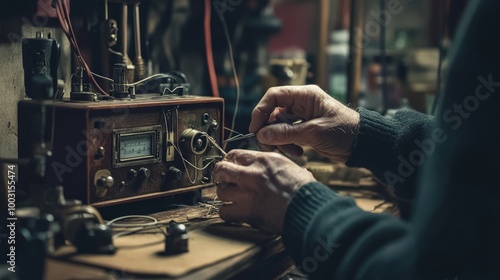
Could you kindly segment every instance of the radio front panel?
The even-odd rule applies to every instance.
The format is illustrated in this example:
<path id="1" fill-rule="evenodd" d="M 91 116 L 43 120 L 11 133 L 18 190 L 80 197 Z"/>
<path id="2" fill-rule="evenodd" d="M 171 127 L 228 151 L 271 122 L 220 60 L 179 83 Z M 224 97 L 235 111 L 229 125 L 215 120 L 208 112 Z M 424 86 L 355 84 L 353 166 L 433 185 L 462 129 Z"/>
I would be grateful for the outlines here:
<path id="1" fill-rule="evenodd" d="M 126 101 L 69 103 L 61 101 L 47 102 L 49 117 L 55 107 L 54 138 L 53 155 L 47 163 L 47 179 L 50 183 L 64 186 L 66 197 L 79 199 L 86 203 L 96 206 L 102 206 L 196 190 L 211 185 L 211 171 L 214 164 L 222 158 L 220 151 L 215 147 L 212 141 L 221 146 L 223 135 L 223 100 L 219 98 L 201 97 L 166 99 L 159 99 Z M 28 115 L 37 108 L 37 104 L 31 101 L 21 101 L 19 105 L 19 127 L 26 127 L 25 123 L 29 122 Z M 19 139 L 20 146 L 28 142 L 29 134 L 20 132 Z M 19 149 L 20 155 L 30 152 Z"/>

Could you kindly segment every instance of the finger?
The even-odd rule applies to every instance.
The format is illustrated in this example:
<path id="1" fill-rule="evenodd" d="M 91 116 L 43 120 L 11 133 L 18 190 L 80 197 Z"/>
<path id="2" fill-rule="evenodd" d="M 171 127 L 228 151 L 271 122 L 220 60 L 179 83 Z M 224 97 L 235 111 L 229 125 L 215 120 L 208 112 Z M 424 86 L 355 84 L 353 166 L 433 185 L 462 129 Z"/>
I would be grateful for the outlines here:
<path id="1" fill-rule="evenodd" d="M 288 108 L 277 107 L 269 117 L 269 119 L 268 123 L 271 124 L 282 123 L 286 123 L 290 124 L 294 122 L 299 119 L 297 116 L 292 113 L 288 112 Z"/>
<path id="2" fill-rule="evenodd" d="M 269 152 L 275 151 L 277 148 L 276 146 L 272 145 L 267 145 L 260 143 L 258 143 L 259 145 L 260 150 L 264 151 Z"/>
<path id="3" fill-rule="evenodd" d="M 278 149 L 284 153 L 293 156 L 301 156 L 303 155 L 303 151 L 302 147 L 299 146 L 294 144 L 289 144 L 285 145 L 277 146 Z"/>
<path id="4" fill-rule="evenodd" d="M 225 159 L 236 164 L 241 165 L 247 166 L 253 163 L 257 160 L 257 158 L 262 156 L 263 152 L 254 150 L 249 150 L 233 149 L 227 154 Z M 276 147 L 273 147 L 272 150 L 276 150 Z"/>
<path id="5" fill-rule="evenodd" d="M 218 197 L 221 201 L 228 202 L 238 202 L 242 201 L 242 196 L 244 196 L 247 192 L 244 188 L 238 187 L 238 185 L 230 183 L 231 184 L 224 183 L 221 183 L 218 188 L 217 186 L 216 192 Z"/>
<path id="6" fill-rule="evenodd" d="M 237 184 L 240 179 L 240 175 L 245 172 L 246 167 L 239 165 L 229 161 L 224 160 L 217 163 L 214 168 L 212 174 L 213 180 L 216 182 L 233 183 Z"/>
<path id="7" fill-rule="evenodd" d="M 256 151 L 248 150 L 237 149 L 233 149 L 226 155 L 225 159 L 236 164 L 247 166 L 254 162 L 256 157 L 257 156 Z"/>
<path id="8" fill-rule="evenodd" d="M 251 121 L 249 128 L 249 132 L 255 133 L 261 128 L 267 124 L 269 120 L 269 116 L 272 114 L 276 107 L 282 107 L 287 108 L 292 106 L 296 100 L 295 96 L 289 96 L 292 94 L 301 90 L 301 86 L 283 86 L 279 87 L 274 87 L 270 88 L 256 106 L 252 112 Z"/>
<path id="9" fill-rule="evenodd" d="M 305 85 L 303 86 L 283 86 L 270 88 L 256 106 L 252 112 L 252 119 L 249 128 L 249 132 L 255 133 L 256 132 L 268 123 L 270 114 L 272 114 L 276 107 L 282 107 L 287 109 L 287 112 L 295 115 L 299 118 L 309 119 L 314 118 L 316 114 L 320 112 L 316 110 L 316 107 L 325 100 L 333 98 L 316 85 Z"/>
<path id="10" fill-rule="evenodd" d="M 261 143 L 267 145 L 272 145 L 279 146 L 277 145 L 296 144 L 303 144 L 308 141 L 305 141 L 308 136 L 306 130 L 307 122 L 302 123 L 293 125 L 284 123 L 269 125 L 261 129 L 257 134 L 257 140 Z"/>
<path id="11" fill-rule="evenodd" d="M 234 204 L 227 204 L 220 206 L 219 211 L 219 216 L 224 220 L 228 222 L 248 222 L 250 221 L 250 217 L 251 209 L 248 209 L 240 204 L 236 203 L 232 203 Z"/>

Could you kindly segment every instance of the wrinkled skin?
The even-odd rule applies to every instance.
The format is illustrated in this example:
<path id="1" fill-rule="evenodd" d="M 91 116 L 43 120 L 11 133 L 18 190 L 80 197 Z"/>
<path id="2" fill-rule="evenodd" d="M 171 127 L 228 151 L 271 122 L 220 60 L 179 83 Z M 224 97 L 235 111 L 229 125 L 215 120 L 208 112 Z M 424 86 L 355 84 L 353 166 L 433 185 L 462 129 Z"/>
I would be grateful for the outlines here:
<path id="1" fill-rule="evenodd" d="M 341 162 L 346 162 L 350 154 L 351 148 L 357 134 L 359 123 L 359 113 L 336 100 L 315 85 L 305 86 L 287 86 L 270 88 L 252 112 L 252 120 L 248 131 L 257 133 L 257 139 L 266 150 L 272 150 L 276 148 L 288 154 L 298 156 L 302 154 L 302 149 L 299 145 L 309 145 L 325 156 Z M 289 123 L 299 118 L 304 121 L 296 125 Z M 276 120 L 281 120 L 281 123 L 271 124 Z"/>
<path id="2" fill-rule="evenodd" d="M 359 125 L 359 114 L 331 97 L 316 86 L 286 86 L 269 89 L 253 111 L 249 132 L 257 132 L 257 139 L 267 151 L 278 149 L 292 155 L 300 155 L 303 151 L 299 145 L 309 145 L 325 156 L 341 162 L 347 162 Z M 316 181 L 310 172 L 296 164 L 286 157 L 278 153 L 243 150 L 231 150 L 223 161 L 216 164 L 213 171 L 213 178 L 216 185 L 219 199 L 233 204 L 222 205 L 219 212 L 222 219 L 231 222 L 243 222 L 269 232 L 281 233 L 283 229 L 284 217 L 289 204 L 298 189 L 308 183 Z"/>
<path id="3" fill-rule="evenodd" d="M 213 171 L 213 178 L 217 186 L 217 194 L 220 200 L 233 202 L 233 204 L 224 205 L 220 207 L 219 212 L 222 219 L 232 222 L 244 222 L 268 232 L 281 233 L 283 226 L 284 216 L 289 203 L 297 189 L 306 184 L 316 180 L 309 171 L 297 165 L 289 159 L 280 154 L 272 152 L 262 152 L 247 150 L 231 150 L 224 160 L 216 164 Z"/>

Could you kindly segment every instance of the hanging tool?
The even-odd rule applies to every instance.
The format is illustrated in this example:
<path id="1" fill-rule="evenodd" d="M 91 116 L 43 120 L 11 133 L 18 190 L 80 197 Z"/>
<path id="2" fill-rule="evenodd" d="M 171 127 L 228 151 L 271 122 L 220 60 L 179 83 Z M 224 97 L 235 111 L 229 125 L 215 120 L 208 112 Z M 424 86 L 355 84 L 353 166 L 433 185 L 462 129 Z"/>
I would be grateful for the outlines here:
<path id="1" fill-rule="evenodd" d="M 146 72 L 145 63 L 141 53 L 141 45 L 140 22 L 140 13 L 139 6 L 140 2 L 139 2 L 134 5 L 133 15 L 134 17 L 134 25 L 135 45 L 136 57 L 134 62 L 135 68 L 134 76 L 136 81 L 142 79 L 146 76 Z"/>
<path id="2" fill-rule="evenodd" d="M 128 21 L 128 4 L 124 3 L 122 7 L 122 33 L 121 31 L 122 37 L 122 52 L 123 56 L 122 58 L 123 62 L 127 67 L 127 81 L 131 83 L 134 79 L 134 74 L 135 66 L 133 65 L 131 60 L 128 55 Z"/>

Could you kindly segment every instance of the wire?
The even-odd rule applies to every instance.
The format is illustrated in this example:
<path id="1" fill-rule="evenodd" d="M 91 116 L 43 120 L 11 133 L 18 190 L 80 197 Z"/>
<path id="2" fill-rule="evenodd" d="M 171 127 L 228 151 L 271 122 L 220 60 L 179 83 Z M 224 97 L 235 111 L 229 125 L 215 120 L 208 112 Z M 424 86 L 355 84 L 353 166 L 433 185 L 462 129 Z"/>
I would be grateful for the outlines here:
<path id="1" fill-rule="evenodd" d="M 174 79 L 175 81 L 179 82 L 179 80 L 174 76 L 169 74 L 163 73 L 159 73 L 161 74 L 155 74 L 138 81 L 133 83 L 127 84 L 124 85 L 127 86 L 134 86 L 142 83 L 148 80 L 158 77 L 162 77 Z"/>
<path id="2" fill-rule="evenodd" d="M 162 92 L 162 95 L 166 95 L 165 94 L 167 90 L 171 93 L 175 92 L 178 89 L 182 89 L 186 87 L 182 86 L 177 86 L 172 90 L 171 90 L 167 87 L 164 88 Z"/>
<path id="3" fill-rule="evenodd" d="M 56 13 L 62 28 L 70 43 L 73 50 L 76 55 L 79 62 L 83 67 L 86 71 L 86 74 L 89 80 L 92 85 L 97 91 L 103 95 L 108 95 L 99 85 L 91 73 L 93 73 L 83 57 L 81 52 L 71 23 L 70 14 L 68 6 L 69 4 L 69 0 L 60 0 L 56 2 Z"/>
<path id="4" fill-rule="evenodd" d="M 223 154 L 224 158 L 227 154 L 222 147 L 220 147 L 213 137 L 212 137 L 205 132 L 203 132 L 202 135 L 204 135 L 218 150 Z"/>
<path id="5" fill-rule="evenodd" d="M 113 82 L 114 82 L 114 80 L 110 78 L 97 74 L 93 72 L 91 72 L 91 74 L 99 78 Z"/>
<path id="6" fill-rule="evenodd" d="M 142 215 L 126 215 L 128 216 L 124 216 L 116 218 L 106 223 L 110 226 L 113 227 L 140 227 L 153 226 L 158 224 L 158 222 L 156 218 L 150 216 Z M 131 218 L 142 219 L 150 220 L 153 222 L 139 223 L 120 223 L 122 224 L 116 223 L 116 222 L 128 219 L 133 219 Z"/>
<path id="7" fill-rule="evenodd" d="M 216 74 L 213 56 L 212 43 L 210 23 L 211 21 L 211 0 L 205 0 L 204 21 L 205 45 L 207 63 L 212 90 L 212 94 L 216 97 L 220 97 L 218 87 Z"/>
<path id="8" fill-rule="evenodd" d="M 187 167 L 186 162 L 187 162 L 192 166 L 193 166 L 191 163 L 184 158 L 182 152 L 172 141 L 168 140 L 167 143 L 171 143 L 172 145 L 179 155 L 181 157 L 184 168 L 184 169 L 191 184 L 194 184 L 196 181 L 197 177 L 197 173 L 195 170 L 194 174 L 195 172 L 194 180 L 192 179 L 191 178 L 189 171 Z M 165 112 L 165 110 L 163 110 L 164 122 L 165 120 L 166 132 L 168 136 L 169 127 L 168 129 L 168 124 Z M 178 110 L 177 108 L 175 109 L 176 113 L 176 120 L 177 132 L 178 130 Z M 172 130 L 173 132 L 173 127 Z"/>
<path id="9" fill-rule="evenodd" d="M 243 133 L 241 133 L 233 129 L 226 127 L 224 127 L 224 129 L 234 133 L 236 133 L 240 135 L 243 135 Z"/>
<path id="10" fill-rule="evenodd" d="M 228 45 L 229 55 L 230 60 L 236 87 L 236 100 L 233 115 L 232 117 L 231 130 L 234 130 L 237 114 L 239 108 L 240 96 L 241 95 L 239 81 L 238 76 L 236 70 L 234 59 L 234 55 L 230 37 L 229 34 L 226 22 L 224 18 L 222 18 L 222 23 L 226 40 Z M 232 134 L 232 131 L 230 131 L 228 138 L 231 138 Z M 224 143 L 224 149 L 226 145 Z"/>
<path id="11" fill-rule="evenodd" d="M 113 54 L 117 55 L 121 57 L 123 57 L 123 53 L 116 51 L 110 48 L 108 48 L 108 51 Z"/>
<path id="12" fill-rule="evenodd" d="M 138 233 L 143 231 L 157 228 L 162 234 L 166 236 L 166 234 L 160 226 L 162 225 L 166 225 L 169 223 L 165 222 L 160 222 L 153 226 L 145 226 L 132 229 L 125 231 L 119 232 L 113 235 L 113 238 L 116 238 L 132 234 Z"/>

